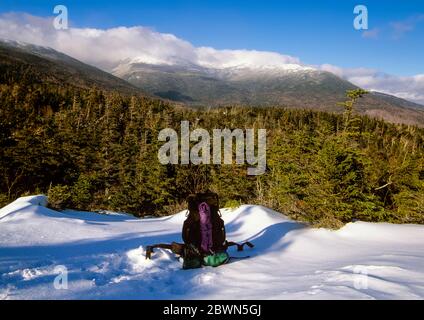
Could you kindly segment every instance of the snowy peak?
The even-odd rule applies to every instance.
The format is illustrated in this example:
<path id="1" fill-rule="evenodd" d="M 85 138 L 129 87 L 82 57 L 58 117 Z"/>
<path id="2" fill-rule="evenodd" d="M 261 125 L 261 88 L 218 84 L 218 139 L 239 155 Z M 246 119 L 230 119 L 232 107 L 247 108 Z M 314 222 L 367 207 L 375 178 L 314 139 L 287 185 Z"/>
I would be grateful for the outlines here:
<path id="1" fill-rule="evenodd" d="M 231 63 L 214 66 L 210 63 L 202 64 L 196 64 L 189 61 L 183 60 L 172 59 L 165 62 L 154 61 L 154 59 L 142 57 L 136 57 L 138 58 L 124 60 L 112 70 L 113 74 L 120 77 L 124 77 L 130 73 L 139 72 L 143 69 L 139 67 L 142 66 L 147 69 L 153 69 L 167 71 L 192 72 L 203 73 L 206 75 L 212 75 L 221 78 L 228 78 L 232 76 L 236 77 L 241 76 L 254 76 L 258 74 L 272 76 L 286 75 L 288 73 L 318 72 L 316 68 L 293 63 L 274 63 L 270 62 L 261 64 L 245 63 L 235 64 Z"/>
<path id="2" fill-rule="evenodd" d="M 122 60 L 112 71 L 113 75 L 81 62 L 71 57 L 50 48 L 9 40 L 0 41 L 0 66 L 15 73 L 15 66 L 21 66 L 20 70 L 26 69 L 30 65 L 31 77 L 39 82 L 64 84 L 81 88 L 95 87 L 106 91 L 117 91 L 124 94 L 149 95 L 180 103 L 205 107 L 213 107 L 231 105 L 256 106 L 280 106 L 292 108 L 310 109 L 328 112 L 343 112 L 337 102 L 344 101 L 346 91 L 356 89 L 355 85 L 331 73 L 303 65 L 297 59 L 271 53 L 259 53 L 247 51 L 215 51 L 211 49 L 198 49 L 194 55 L 183 56 L 152 54 L 139 55 L 135 58 Z M 359 113 L 397 123 L 402 123 L 423 126 L 424 122 L 424 111 L 421 106 L 409 102 L 405 100 L 378 93 L 372 93 L 359 101 L 357 107 Z M 29 76 L 21 72 L 16 79 Z"/>
<path id="3" fill-rule="evenodd" d="M 221 70 L 244 70 L 259 71 L 272 73 L 288 71 L 296 72 L 315 71 L 318 69 L 298 64 L 289 63 L 287 64 L 274 64 L 270 63 L 268 64 L 242 64 L 221 68 Z"/>
<path id="4" fill-rule="evenodd" d="M 340 112 L 344 110 L 337 104 L 346 99 L 346 91 L 357 89 L 355 85 L 330 72 L 303 65 L 295 59 L 263 54 L 251 56 L 245 53 L 238 56 L 233 52 L 224 55 L 218 51 L 215 56 L 208 55 L 206 59 L 178 59 L 174 58 L 166 59 L 160 63 L 150 63 L 142 57 L 122 61 L 111 73 L 127 81 L 151 95 L 180 103 L 205 107 L 215 107 L 232 105 L 253 106 L 282 106 L 292 108 L 310 109 L 328 112 Z M 376 93 L 371 93 L 358 102 L 357 109 L 360 113 L 398 123 L 424 125 L 424 110 L 418 106 L 407 101 L 389 96 L 385 97 Z"/>
<path id="5" fill-rule="evenodd" d="M 313 102 L 316 109 L 322 107 L 318 102 L 334 104 L 344 98 L 346 90 L 356 87 L 332 74 L 309 67 L 301 65 L 295 61 L 286 61 L 274 60 L 264 61 L 259 59 L 251 61 L 227 60 L 221 60 L 214 63 L 190 63 L 186 61 L 182 63 L 154 64 L 142 63 L 138 60 L 129 60 L 122 63 L 113 70 L 113 74 L 125 80 L 155 96 L 179 102 L 204 106 L 237 105 L 257 106 L 280 105 L 304 108 L 308 106 L 309 102 Z"/>

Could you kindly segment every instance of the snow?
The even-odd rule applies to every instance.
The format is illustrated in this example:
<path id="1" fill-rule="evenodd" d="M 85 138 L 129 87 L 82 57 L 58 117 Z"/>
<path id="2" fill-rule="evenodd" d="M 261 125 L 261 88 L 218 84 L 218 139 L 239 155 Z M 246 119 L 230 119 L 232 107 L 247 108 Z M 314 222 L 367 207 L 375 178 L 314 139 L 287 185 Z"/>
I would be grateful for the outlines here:
<path id="1" fill-rule="evenodd" d="M 229 240 L 237 241 L 250 240 L 256 247 L 238 253 L 233 247 L 229 250 L 231 257 L 251 256 L 245 259 L 233 259 L 229 264 L 216 268 L 207 267 L 193 270 L 181 270 L 181 261 L 165 250 L 155 250 L 152 260 L 145 260 L 145 245 L 162 242 L 181 241 L 181 227 L 185 217 L 185 211 L 169 217 L 138 219 L 125 214 L 103 214 L 73 211 L 57 212 L 46 207 L 47 200 L 45 196 L 23 197 L 0 210 L 0 299 L 361 299 L 424 299 L 424 226 L 381 224 L 358 222 L 349 224 L 337 231 L 322 229 L 313 229 L 291 220 L 282 214 L 260 206 L 245 205 L 233 210 L 222 210 Z M 55 280 L 65 267 L 68 273 L 68 289 L 56 289 L 54 285 Z"/>
<path id="2" fill-rule="evenodd" d="M 201 75 L 216 77 L 217 79 L 239 81 L 249 79 L 284 77 L 290 75 L 297 75 L 301 76 L 307 74 L 307 75 L 321 73 L 317 69 L 309 66 L 291 63 L 277 64 L 273 63 L 265 64 L 237 64 L 232 66 L 216 68 L 194 64 L 185 61 L 156 63 L 145 59 L 140 59 L 128 59 L 121 62 L 111 71 L 113 75 L 123 78 L 127 77 L 135 73 L 139 74 L 144 73 L 158 72 L 158 71 L 183 73 L 192 72 Z"/>

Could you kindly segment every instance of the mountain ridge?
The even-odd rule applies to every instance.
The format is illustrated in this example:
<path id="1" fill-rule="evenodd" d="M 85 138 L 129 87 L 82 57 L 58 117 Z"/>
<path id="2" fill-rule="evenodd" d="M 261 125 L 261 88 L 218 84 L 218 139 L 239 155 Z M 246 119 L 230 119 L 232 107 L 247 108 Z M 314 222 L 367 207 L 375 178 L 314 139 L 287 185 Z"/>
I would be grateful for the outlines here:
<path id="1" fill-rule="evenodd" d="M 96 87 L 100 89 L 113 90 L 117 90 L 122 93 L 131 94 L 145 94 L 142 90 L 119 78 L 109 73 L 90 65 L 84 63 L 70 56 L 48 47 L 40 46 L 22 42 L 0 39 L 0 67 L 2 71 L 3 77 L 7 77 L 21 78 L 27 76 L 34 82 L 52 83 L 59 84 L 66 84 L 81 88 L 87 88 Z M 7 82 L 7 79 L 2 80 Z"/>
<path id="2" fill-rule="evenodd" d="M 114 68 L 110 73 L 84 63 L 72 57 L 51 48 L 16 41 L 0 39 L 0 68 L 4 76 L 20 77 L 30 75 L 31 81 L 42 82 L 65 83 L 84 88 L 94 87 L 127 94 L 157 97 L 174 103 L 199 107 L 213 107 L 235 105 L 268 107 L 275 106 L 331 112 L 343 112 L 343 108 L 336 104 L 345 99 L 345 91 L 359 88 L 358 87 L 332 73 L 293 63 L 284 64 L 264 63 L 253 66 L 240 64 L 232 67 L 213 68 L 188 62 L 174 62 L 167 64 L 149 64 L 129 59 Z M 424 126 L 424 106 L 393 96 L 377 92 L 372 92 L 356 104 L 359 113 L 397 123 Z"/>
<path id="3" fill-rule="evenodd" d="M 216 107 L 230 105 L 263 106 L 282 106 L 290 108 L 301 108 L 333 112 L 342 112 L 343 108 L 336 104 L 344 100 L 346 91 L 359 88 L 357 86 L 329 72 L 301 66 L 297 68 L 270 68 L 262 66 L 255 68 L 240 67 L 224 68 L 208 68 L 198 65 L 159 64 L 154 65 L 145 63 L 127 61 L 114 69 L 113 74 L 124 79 L 152 95 L 173 101 L 193 106 Z M 377 92 L 372 92 L 357 103 L 357 109 L 360 113 L 394 122 L 409 124 L 424 125 L 424 106 L 393 96 Z"/>

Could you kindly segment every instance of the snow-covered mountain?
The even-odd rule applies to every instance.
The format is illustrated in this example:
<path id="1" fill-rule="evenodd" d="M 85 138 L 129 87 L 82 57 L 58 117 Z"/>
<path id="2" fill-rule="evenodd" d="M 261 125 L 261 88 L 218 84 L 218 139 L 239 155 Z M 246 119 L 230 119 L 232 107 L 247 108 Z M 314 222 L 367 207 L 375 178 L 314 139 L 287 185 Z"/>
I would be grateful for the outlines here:
<path id="1" fill-rule="evenodd" d="M 210 57 L 204 61 L 200 60 L 195 63 L 174 57 L 164 61 L 143 57 L 124 60 L 111 71 L 115 76 L 50 48 L 20 42 L 0 40 L 0 69 L 3 75 L 12 76 L 17 81 L 24 76 L 42 82 L 49 82 L 57 84 L 67 84 L 83 88 L 92 87 L 129 94 L 146 94 L 180 103 L 203 107 L 228 105 L 259 106 L 283 106 L 291 108 L 304 108 L 322 111 L 341 112 L 342 108 L 336 104 L 344 100 L 346 91 L 358 87 L 332 73 L 320 70 L 289 60 L 276 57 L 272 54 L 264 58 L 233 59 L 218 56 L 213 64 Z M 424 107 L 414 103 L 388 95 L 373 93 L 360 100 L 357 108 L 361 113 L 397 123 L 424 125 Z"/>
<path id="2" fill-rule="evenodd" d="M 293 221 L 281 214 L 263 207 L 246 205 L 234 210 L 221 210 L 226 226 L 228 239 L 236 241 L 251 240 L 256 246 L 241 253 L 232 248 L 230 256 L 251 256 L 246 259 L 234 259 L 228 264 L 215 268 L 208 267 L 192 270 L 182 270 L 180 261 L 167 251 L 156 250 L 151 261 L 144 258 L 146 245 L 181 240 L 181 227 L 185 217 L 185 211 L 169 217 L 139 219 L 123 214 L 101 214 L 75 211 L 57 212 L 46 208 L 47 199 L 43 196 L 34 196 L 19 199 L 0 210 L 0 299 L 268 299 L 424 299 L 424 226 L 358 222 L 349 224 L 337 231 L 322 229 L 313 229 Z M 63 283 L 63 272 L 67 270 L 67 289 L 55 289 L 54 282 L 59 274 Z"/>
<path id="3" fill-rule="evenodd" d="M 227 67 L 215 68 L 189 63 L 151 64 L 130 60 L 118 65 L 111 73 L 122 78 L 154 95 L 173 100 L 201 105 L 210 105 L 214 106 L 226 104 L 267 105 L 290 104 L 296 106 L 305 106 L 307 99 L 316 96 L 318 88 L 331 82 L 326 91 L 322 91 L 318 94 L 323 98 L 329 94 L 337 94 L 339 98 L 344 96 L 344 90 L 356 88 L 354 86 L 330 73 L 295 64 L 268 64 L 256 65 L 244 64 Z M 305 96 L 305 90 L 310 91 Z M 185 99 L 178 99 L 178 97 L 186 97 Z M 174 92 L 177 97 L 173 97 Z M 304 99 L 300 99 L 303 95 Z"/>
<path id="4" fill-rule="evenodd" d="M 224 80 L 235 80 L 240 77 L 255 77 L 260 74 L 272 77 L 278 77 L 284 74 L 292 74 L 306 72 L 316 72 L 319 70 L 312 67 L 294 63 L 268 62 L 269 63 L 253 64 L 252 62 L 246 63 L 231 63 L 218 67 L 214 67 L 207 64 L 195 64 L 191 62 L 183 60 L 173 60 L 168 63 L 150 63 L 142 58 L 136 58 L 134 59 L 128 59 L 123 61 L 115 68 L 111 71 L 118 76 L 123 77 L 129 72 L 133 72 L 144 65 L 149 65 L 158 69 L 180 72 L 199 72 L 212 75 Z M 140 72 L 143 69 L 138 69 Z"/>
<path id="5" fill-rule="evenodd" d="M 152 95 L 182 103 L 201 106 L 243 105 L 258 106 L 284 106 L 294 108 L 305 108 L 323 111 L 339 112 L 343 109 L 336 104 L 344 100 L 346 91 L 358 87 L 332 73 L 294 63 L 285 63 L 278 61 L 261 62 L 257 64 L 247 63 L 212 66 L 174 60 L 167 63 L 154 64 L 143 62 L 142 58 L 124 61 L 112 70 L 113 74 L 131 83 Z M 377 93 L 372 93 L 359 103 L 358 109 L 361 113 L 395 122 L 418 124 L 424 123 L 424 107 L 408 101 L 390 96 Z"/>

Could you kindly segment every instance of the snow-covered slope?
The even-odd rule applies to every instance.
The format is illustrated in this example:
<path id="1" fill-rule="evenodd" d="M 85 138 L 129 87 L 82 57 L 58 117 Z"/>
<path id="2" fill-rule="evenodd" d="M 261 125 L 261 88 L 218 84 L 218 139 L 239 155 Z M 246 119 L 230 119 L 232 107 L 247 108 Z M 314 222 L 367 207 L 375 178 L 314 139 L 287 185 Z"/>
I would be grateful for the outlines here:
<path id="1" fill-rule="evenodd" d="M 222 210 L 229 239 L 236 241 L 250 240 L 257 246 L 240 253 L 230 249 L 231 256 L 251 256 L 247 259 L 235 259 L 228 264 L 217 268 L 209 267 L 186 271 L 181 270 L 181 262 L 168 252 L 157 250 L 152 260 L 144 260 L 145 245 L 161 242 L 181 241 L 180 231 L 185 216 L 184 212 L 168 217 L 139 220 L 124 214 L 102 214 L 70 211 L 61 213 L 45 208 L 46 198 L 42 196 L 21 198 L 0 210 L 0 299 L 36 299 L 40 298 L 91 299 L 153 299 L 157 298 L 170 299 L 235 299 L 342 299 L 346 298 L 363 299 L 424 299 L 424 226 L 362 223 L 349 224 L 340 230 L 311 229 L 289 219 L 281 214 L 259 206 L 243 206 L 233 211 Z M 68 271 L 68 289 L 56 290 L 53 284 L 56 277 L 62 270 L 59 266 L 65 266 Z"/>
<path id="2" fill-rule="evenodd" d="M 279 64 L 271 61 L 267 64 L 242 64 L 218 67 L 220 68 L 195 64 L 185 61 L 180 61 L 177 63 L 160 63 L 156 64 L 147 62 L 141 59 L 126 59 L 119 64 L 111 71 L 115 75 L 124 78 L 130 73 L 141 72 L 148 68 L 160 71 L 177 72 L 196 72 L 205 76 L 209 75 L 214 76 L 218 79 L 232 80 L 236 80 L 241 76 L 249 75 L 249 78 L 255 79 L 259 73 L 260 74 L 272 77 L 278 77 L 290 73 L 309 73 L 318 72 L 318 69 L 308 66 L 292 63 Z"/>
<path id="3" fill-rule="evenodd" d="M 341 113 L 343 109 L 337 104 L 346 99 L 346 91 L 359 88 L 354 84 L 331 73 L 292 61 L 283 61 L 270 57 L 258 60 L 218 59 L 218 63 L 208 63 L 192 62 L 173 58 L 165 61 L 153 62 L 143 57 L 123 60 L 112 70 L 112 74 L 125 80 L 153 96 L 184 104 L 206 107 L 233 106 L 233 105 L 270 107 L 275 106 L 284 106 L 290 108 L 310 109 L 320 111 Z M 372 92 L 359 101 L 356 106 L 356 112 L 377 118 L 382 118 L 390 122 L 423 125 L 424 121 L 424 110 L 421 106 L 402 99 L 376 92 Z"/>

